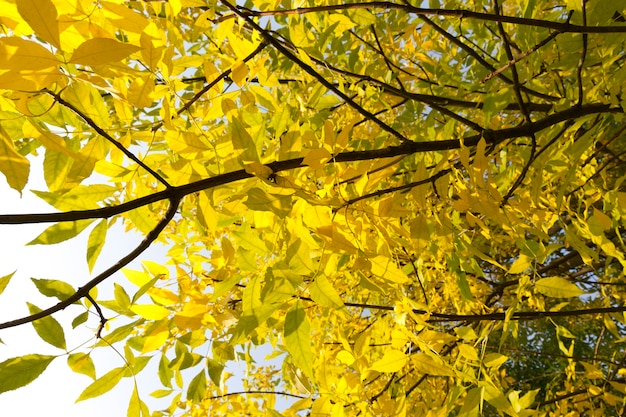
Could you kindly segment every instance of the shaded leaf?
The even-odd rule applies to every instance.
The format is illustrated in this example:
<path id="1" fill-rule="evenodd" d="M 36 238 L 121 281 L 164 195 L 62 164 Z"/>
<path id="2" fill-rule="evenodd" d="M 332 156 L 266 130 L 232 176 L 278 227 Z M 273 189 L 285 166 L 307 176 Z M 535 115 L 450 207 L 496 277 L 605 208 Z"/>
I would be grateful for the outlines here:
<path id="1" fill-rule="evenodd" d="M 287 313 L 285 320 L 284 330 L 285 344 L 294 361 L 294 364 L 300 368 L 309 378 L 313 378 L 313 357 L 311 335 L 310 325 L 301 301 L 298 300 L 294 305 Z"/>
<path id="2" fill-rule="evenodd" d="M 32 323 L 37 333 L 44 341 L 60 349 L 66 349 L 66 342 L 63 329 L 56 319 L 49 315 L 34 321 Z M 33 304 L 27 303 L 30 314 L 35 314 L 41 312 L 42 310 Z"/>
<path id="3" fill-rule="evenodd" d="M 29 384 L 37 378 L 47 367 L 56 356 L 30 354 L 25 356 L 8 359 L 0 364 L 0 393 L 11 391 Z"/>

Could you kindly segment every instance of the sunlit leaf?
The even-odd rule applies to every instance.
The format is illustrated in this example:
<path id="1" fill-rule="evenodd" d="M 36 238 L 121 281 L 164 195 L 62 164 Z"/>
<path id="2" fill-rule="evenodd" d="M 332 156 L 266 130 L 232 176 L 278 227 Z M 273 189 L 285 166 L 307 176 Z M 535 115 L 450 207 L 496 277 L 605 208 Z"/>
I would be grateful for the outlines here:
<path id="1" fill-rule="evenodd" d="M 535 282 L 535 290 L 540 293 L 549 297 L 561 298 L 577 297 L 585 293 L 578 286 L 563 278 L 557 277 L 541 278 Z"/>
<path id="2" fill-rule="evenodd" d="M 84 65 L 95 66 L 119 61 L 125 58 L 129 55 L 141 49 L 134 45 L 119 42 L 113 39 L 107 38 L 93 38 L 85 41 L 75 50 L 71 57 L 70 62 Z"/>
<path id="3" fill-rule="evenodd" d="M 375 362 L 371 365 L 371 369 L 384 373 L 391 373 L 400 371 L 405 365 L 407 361 L 406 355 L 402 352 L 395 350 L 386 350 L 382 358 Z"/>
<path id="4" fill-rule="evenodd" d="M 82 401 L 99 396 L 113 389 L 123 377 L 126 370 L 124 366 L 123 367 L 115 368 L 98 378 L 83 390 L 76 402 Z"/>
<path id="5" fill-rule="evenodd" d="M 6 288 L 16 271 L 13 271 L 15 272 L 9 274 L 2 277 L 0 277 L 0 294 L 2 294 Z"/>

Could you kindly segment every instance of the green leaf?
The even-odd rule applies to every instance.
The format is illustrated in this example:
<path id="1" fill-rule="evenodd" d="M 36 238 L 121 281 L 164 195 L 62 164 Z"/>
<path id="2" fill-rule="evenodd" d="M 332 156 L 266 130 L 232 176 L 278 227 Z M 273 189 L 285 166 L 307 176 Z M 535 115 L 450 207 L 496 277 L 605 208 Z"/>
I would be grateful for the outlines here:
<path id="1" fill-rule="evenodd" d="M 216 360 L 207 357 L 207 365 L 209 376 L 212 382 L 217 386 L 219 386 L 221 379 L 221 375 L 225 367 L 224 365 Z"/>
<path id="2" fill-rule="evenodd" d="M 114 369 L 97 379 L 92 383 L 81 393 L 76 402 L 78 402 L 99 396 L 111 390 L 122 378 L 126 370 L 126 367 L 120 367 Z"/>
<path id="3" fill-rule="evenodd" d="M 80 352 L 78 353 L 73 353 L 68 356 L 68 365 L 74 372 L 86 375 L 95 381 L 96 375 L 95 366 L 89 354 Z"/>
<path id="4" fill-rule="evenodd" d="M 89 316 L 89 312 L 85 311 L 74 318 L 71 324 L 72 324 L 72 328 L 75 328 L 82 324 L 86 322 Z"/>
<path id="5" fill-rule="evenodd" d="M 131 304 L 129 295 L 127 294 L 125 290 L 120 284 L 114 283 L 114 296 L 117 303 L 121 310 L 126 310 L 130 308 Z"/>
<path id="6" fill-rule="evenodd" d="M 564 298 L 577 297 L 585 293 L 574 284 L 564 278 L 556 277 L 550 277 L 548 278 L 539 279 L 535 284 L 535 290 L 540 293 L 546 296 L 556 298 Z"/>
<path id="7" fill-rule="evenodd" d="M 206 373 L 203 368 L 191 381 L 187 390 L 187 400 L 195 403 L 199 403 L 203 399 L 206 389 L 207 382 L 206 379 Z"/>
<path id="8" fill-rule="evenodd" d="M 65 350 L 66 348 L 66 342 L 63 329 L 56 319 L 49 315 L 34 321 L 32 323 L 37 333 L 44 341 L 58 348 Z M 42 310 L 33 304 L 27 303 L 31 315 L 41 312 Z"/>
<path id="9" fill-rule="evenodd" d="M 12 358 L 0 363 L 0 393 L 11 391 L 29 384 L 37 378 L 47 367 L 56 356 L 31 354 L 20 357 Z"/>
<path id="10" fill-rule="evenodd" d="M 310 324 L 307 317 L 301 301 L 299 299 L 292 308 L 286 313 L 284 329 L 285 344 L 294 361 L 294 364 L 300 368 L 310 379 L 314 377 L 312 364 L 313 358 Z"/>
<path id="11" fill-rule="evenodd" d="M 55 224 L 49 227 L 36 238 L 26 245 L 47 244 L 54 244 L 62 242 L 75 237 L 94 221 L 90 219 L 80 220 L 73 222 L 63 222 Z"/>
<path id="12" fill-rule="evenodd" d="M 95 265 L 96 261 L 102 250 L 104 246 L 106 238 L 108 227 L 108 223 L 106 219 L 103 219 L 96 225 L 90 234 L 88 239 L 87 252 L 87 261 L 90 273 Z"/>
<path id="13" fill-rule="evenodd" d="M 31 278 L 31 279 L 41 294 L 42 294 L 48 297 L 57 297 L 60 301 L 64 301 L 71 296 L 76 292 L 74 288 L 69 284 L 63 281 L 57 280 L 45 279 L 41 279 Z"/>
<path id="14" fill-rule="evenodd" d="M 3 277 L 0 277 L 0 294 L 2 294 L 11 279 L 15 273 L 16 271 L 13 272 Z"/>

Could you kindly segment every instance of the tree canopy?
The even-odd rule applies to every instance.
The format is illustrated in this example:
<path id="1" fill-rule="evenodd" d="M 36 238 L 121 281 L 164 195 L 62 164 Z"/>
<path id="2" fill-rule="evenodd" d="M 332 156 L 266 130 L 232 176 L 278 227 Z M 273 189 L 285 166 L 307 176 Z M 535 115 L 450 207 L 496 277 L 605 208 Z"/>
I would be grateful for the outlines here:
<path id="1" fill-rule="evenodd" d="M 277 416 L 511 416 L 622 415 L 626 401 L 625 304 L 626 147 L 623 90 L 626 83 L 626 5 L 598 0 L 382 1 L 341 3 L 336 1 L 190 0 L 1 0 L 0 7 L 0 171 L 16 193 L 33 192 L 54 208 L 54 212 L 0 214 L 0 224 L 49 223 L 49 227 L 29 244 L 60 244 L 82 233 L 89 237 L 83 261 L 93 270 L 113 224 L 121 224 L 145 236 L 138 247 L 76 288 L 58 277 L 32 279 L 37 289 L 51 300 L 48 306 L 28 305 L 28 316 L 2 317 L 0 329 L 31 324 L 39 337 L 59 350 L 58 356 L 30 353 L 0 362 L 0 393 L 24 387 L 38 377 L 52 361 L 67 361 L 70 370 L 91 377 L 78 401 L 104 394 L 124 378 L 136 378 L 136 389 L 129 393 L 128 416 L 272 415 Z M 169 250 L 163 264 L 145 261 L 143 271 L 123 268 L 155 243 Z M 248 366 L 243 392 L 231 392 L 225 366 L 237 358 Z M 117 349 L 125 357 L 115 369 L 104 369 L 90 358 L 95 349 Z M 68 347 L 64 334 L 86 325 L 97 327 L 89 345 Z M 25 190 L 34 156 L 42 156 L 45 190 Z M 148 363 L 157 364 L 161 390 L 143 392 L 140 375 Z M 283 365 L 277 370 L 254 360 L 254 346 L 270 349 Z M 72 323 L 60 323 L 53 314 L 63 309 L 76 313 Z M 169 400 L 165 409 L 154 408 L 151 396 Z M 101 287 L 112 288 L 112 300 L 97 295 Z M 4 270 L 0 293 L 14 275 Z"/>

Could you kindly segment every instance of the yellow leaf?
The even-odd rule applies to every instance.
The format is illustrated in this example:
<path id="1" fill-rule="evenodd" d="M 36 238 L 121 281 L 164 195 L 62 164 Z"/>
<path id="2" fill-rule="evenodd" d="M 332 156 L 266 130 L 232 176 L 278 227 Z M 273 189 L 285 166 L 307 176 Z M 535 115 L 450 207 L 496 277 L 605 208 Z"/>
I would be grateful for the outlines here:
<path id="1" fill-rule="evenodd" d="M 166 317 L 170 314 L 169 310 L 161 306 L 154 304 L 148 304 L 144 305 L 134 305 L 130 308 L 133 312 L 137 314 L 143 318 L 150 320 L 158 320 L 162 319 Z"/>
<path id="2" fill-rule="evenodd" d="M 15 71 L 20 71 L 27 70 L 31 71 L 41 70 L 53 67 L 58 66 L 59 62 L 55 55 L 37 43 L 22 39 L 13 37 L 0 38 L 0 69 L 7 69 Z"/>
<path id="3" fill-rule="evenodd" d="M 313 149 L 305 156 L 303 161 L 304 165 L 308 165 L 315 169 L 319 169 L 327 162 L 332 158 L 331 154 L 328 150 L 323 148 Z"/>
<path id="4" fill-rule="evenodd" d="M 312 365 L 313 359 L 310 325 L 301 301 L 298 300 L 294 306 L 289 310 L 285 318 L 284 332 L 285 342 L 287 349 L 293 358 L 294 364 L 300 368 L 308 377 L 313 378 L 313 369 Z"/>
<path id="5" fill-rule="evenodd" d="M 244 164 L 245 170 L 248 174 L 252 174 L 261 179 L 266 180 L 270 178 L 274 171 L 269 167 L 265 165 L 255 161 L 250 163 Z"/>
<path id="6" fill-rule="evenodd" d="M 18 12 L 40 38 L 60 49 L 60 42 L 59 29 L 57 17 L 57 10 L 51 0 L 17 0 L 17 6 Z"/>
<path id="7" fill-rule="evenodd" d="M 390 350 L 392 349 L 386 351 L 381 359 L 377 361 L 372 364 L 371 369 L 383 373 L 391 373 L 400 371 L 405 365 L 407 361 L 407 356 L 402 352 L 398 350 Z"/>
<path id="8" fill-rule="evenodd" d="M 395 283 L 406 283 L 410 281 L 406 274 L 399 269 L 392 260 L 384 256 L 378 256 L 373 258 L 369 258 L 372 266 L 371 269 L 372 273 L 378 276 L 388 280 Z"/>
<path id="9" fill-rule="evenodd" d="M 130 87 L 127 94 L 127 99 L 135 106 L 141 108 L 150 107 L 154 101 L 153 92 L 154 94 L 155 84 L 151 77 L 146 79 L 140 78 L 136 78 L 133 82 Z"/>
<path id="10" fill-rule="evenodd" d="M 531 261 L 531 260 L 528 256 L 521 254 L 519 258 L 511 264 L 511 265 L 508 272 L 510 274 L 519 274 L 526 270 L 530 265 Z"/>
<path id="11" fill-rule="evenodd" d="M 564 298 L 577 297 L 585 293 L 580 288 L 566 279 L 558 277 L 550 277 L 548 278 L 539 279 L 535 284 L 535 290 L 540 293 L 546 296 L 556 298 Z"/>
<path id="12" fill-rule="evenodd" d="M 238 86 L 242 86 L 245 81 L 248 74 L 248 68 L 245 62 L 239 61 L 232 66 L 231 73 L 231 78 Z"/>
<path id="13" fill-rule="evenodd" d="M 0 128 L 0 172 L 2 172 L 6 178 L 8 185 L 21 193 L 28 180 L 30 169 L 30 162 L 22 155 L 15 151 L 12 142 L 7 136 L 5 131 Z"/>
<path id="14" fill-rule="evenodd" d="M 93 38 L 84 42 L 76 48 L 69 62 L 90 66 L 94 66 L 106 64 L 122 60 L 131 54 L 141 49 L 137 46 L 119 42 L 113 39 L 105 38 Z"/>

